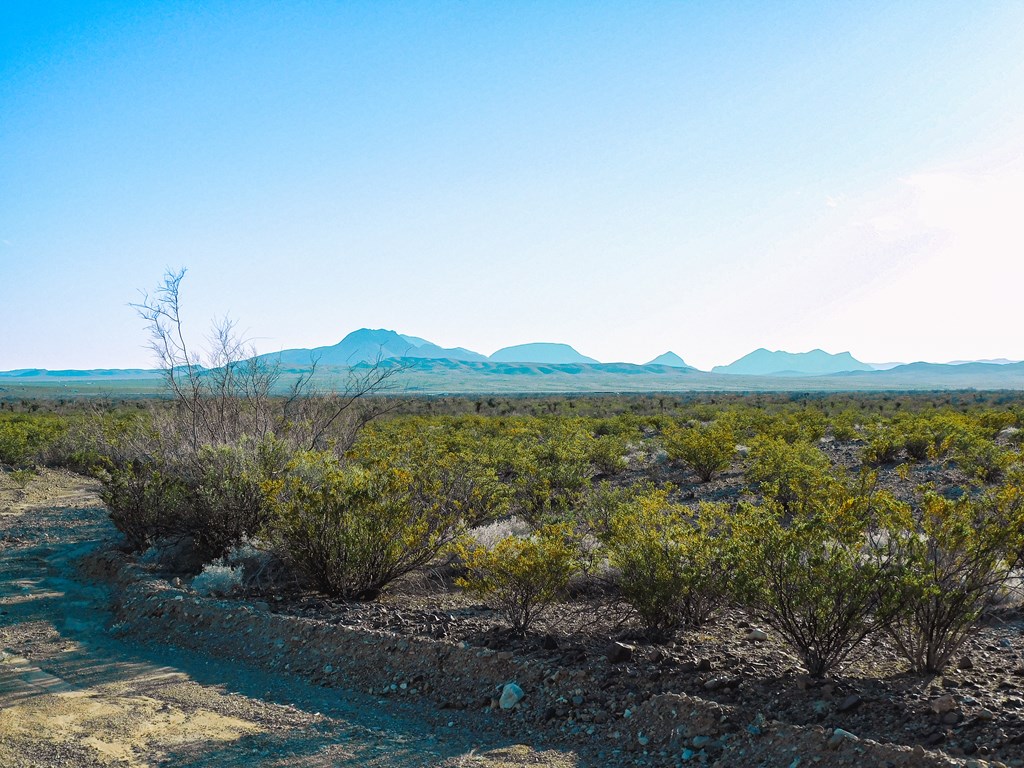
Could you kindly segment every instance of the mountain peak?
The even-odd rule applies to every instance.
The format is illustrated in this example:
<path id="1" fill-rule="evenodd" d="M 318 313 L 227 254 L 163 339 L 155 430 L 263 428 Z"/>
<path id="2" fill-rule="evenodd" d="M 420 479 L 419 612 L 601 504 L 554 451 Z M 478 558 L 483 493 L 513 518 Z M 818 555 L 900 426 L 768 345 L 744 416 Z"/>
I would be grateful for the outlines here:
<path id="1" fill-rule="evenodd" d="M 688 365 L 682 358 L 672 351 L 667 351 L 650 361 L 645 365 L 662 365 L 671 367 L 686 368 L 692 368 L 692 366 Z"/>
<path id="2" fill-rule="evenodd" d="M 492 362 L 521 362 L 559 364 L 597 364 L 597 360 L 583 355 L 568 344 L 558 343 L 545 343 L 539 342 L 510 346 L 498 350 L 489 357 Z"/>
<path id="3" fill-rule="evenodd" d="M 351 332 L 336 344 L 312 349 L 288 349 L 270 356 L 287 366 L 308 366 L 312 360 L 317 360 L 321 365 L 334 366 L 350 366 L 395 358 L 447 358 L 466 361 L 481 361 L 487 359 L 482 355 L 462 348 L 446 349 L 418 337 L 406 336 L 389 329 L 362 328 Z"/>

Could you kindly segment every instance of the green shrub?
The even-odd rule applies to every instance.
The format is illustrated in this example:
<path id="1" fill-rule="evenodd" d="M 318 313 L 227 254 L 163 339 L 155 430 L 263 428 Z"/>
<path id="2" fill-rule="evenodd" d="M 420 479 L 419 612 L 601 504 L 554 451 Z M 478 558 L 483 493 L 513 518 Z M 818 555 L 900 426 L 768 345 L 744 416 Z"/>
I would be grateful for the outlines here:
<path id="1" fill-rule="evenodd" d="M 271 484 L 274 515 L 271 527 L 272 534 L 293 565 L 325 594 L 351 599 L 372 599 L 396 579 L 429 563 L 458 537 L 464 525 L 461 507 L 442 495 L 435 495 L 429 481 L 426 485 L 412 473 L 400 467 L 343 465 L 327 454 L 308 454 L 293 463 L 286 479 Z"/>
<path id="2" fill-rule="evenodd" d="M 630 486 L 617 487 L 605 480 L 590 488 L 574 511 L 574 517 L 583 529 L 587 530 L 600 539 L 605 539 L 610 532 L 613 520 L 637 502 L 638 497 L 655 492 L 655 487 L 652 483 L 644 481 Z"/>
<path id="3" fill-rule="evenodd" d="M 83 415 L 76 414 L 67 418 L 67 429 L 47 447 L 45 456 L 47 464 L 65 467 L 74 471 L 99 477 L 104 471 L 142 457 L 151 457 L 159 440 L 152 430 L 151 412 L 100 411 Z"/>
<path id="4" fill-rule="evenodd" d="M 589 457 L 591 463 L 599 475 L 610 476 L 617 475 L 627 468 L 627 462 L 625 456 L 629 448 L 627 440 L 616 433 L 594 437 Z"/>
<path id="5" fill-rule="evenodd" d="M 175 532 L 190 536 L 201 559 L 206 562 L 223 556 L 230 547 L 261 532 L 270 520 L 270 502 L 266 486 L 284 471 L 289 457 L 283 444 L 270 440 L 258 442 L 244 440 L 237 446 L 202 446 L 194 460 L 177 468 L 188 489 L 187 501 Z"/>
<path id="6" fill-rule="evenodd" d="M 60 417 L 49 414 L 18 414 L 0 414 L 0 463 L 16 467 L 41 463 L 47 450 L 66 431 L 66 421 Z"/>
<path id="7" fill-rule="evenodd" d="M 860 439 L 860 434 L 858 430 L 859 415 L 856 410 L 847 409 L 834 416 L 831 420 L 831 430 L 833 438 L 840 441 L 854 441 Z"/>
<path id="8" fill-rule="evenodd" d="M 736 451 L 736 439 L 732 430 L 725 426 L 713 424 L 683 428 L 673 425 L 664 430 L 663 437 L 667 453 L 671 460 L 679 461 L 696 473 L 702 482 L 708 482 L 718 473 L 728 468 Z"/>
<path id="9" fill-rule="evenodd" d="M 990 439 L 975 435 L 963 435 L 956 442 L 950 454 L 950 459 L 969 476 L 985 483 L 994 483 L 1000 479 L 1013 462 L 1014 455 L 998 446 Z"/>
<path id="10" fill-rule="evenodd" d="M 138 460 L 103 474 L 101 478 L 103 485 L 100 496 L 110 511 L 110 518 L 114 525 L 125 537 L 127 546 L 133 551 L 141 551 L 159 539 L 178 530 L 187 504 L 188 488 L 181 478 L 173 474 L 167 474 L 157 463 Z"/>
<path id="11" fill-rule="evenodd" d="M 790 443 L 778 438 L 761 438 L 752 443 L 750 457 L 751 461 L 746 473 L 747 480 L 757 487 L 764 497 L 779 504 L 788 512 L 814 503 L 827 493 L 838 483 L 831 473 L 831 465 L 827 457 L 813 445 L 801 442 Z"/>
<path id="12" fill-rule="evenodd" d="M 612 517 L 606 545 L 610 563 L 619 571 L 618 584 L 624 598 L 635 610 L 648 634 L 655 639 L 664 639 L 682 625 L 699 626 L 707 621 L 729 594 L 732 562 L 731 540 L 724 505 L 703 504 L 696 510 L 668 502 L 668 489 L 658 489 L 639 496 L 636 501 Z"/>
<path id="13" fill-rule="evenodd" d="M 990 439 L 995 439 L 1002 431 L 1008 427 L 1016 426 L 1017 422 L 1017 416 L 1013 411 L 1003 410 L 986 410 L 979 414 L 977 420 L 978 427 L 984 435 Z"/>
<path id="14" fill-rule="evenodd" d="M 915 425 L 905 434 L 903 446 L 909 456 L 917 461 L 923 461 L 929 458 L 933 450 L 934 440 L 932 432 L 922 425 Z"/>
<path id="15" fill-rule="evenodd" d="M 348 456 L 351 461 L 365 468 L 383 471 L 392 468 L 400 468 L 419 478 L 418 488 L 429 489 L 451 505 L 457 505 L 469 526 L 482 525 L 509 512 L 514 491 L 508 482 L 499 477 L 499 471 L 507 476 L 512 473 L 513 453 L 505 440 L 482 432 L 478 420 L 455 422 L 448 419 L 430 420 L 415 419 L 393 422 L 367 430 Z"/>
<path id="16" fill-rule="evenodd" d="M 932 446 L 929 454 L 931 458 L 940 459 L 946 456 L 955 445 L 962 439 L 973 432 L 973 426 L 965 415 L 950 411 L 938 413 L 928 420 L 928 427 L 932 435 Z"/>
<path id="17" fill-rule="evenodd" d="M 1020 545 L 1024 531 L 1024 491 L 1016 482 L 983 498 L 975 499 L 966 494 L 954 501 L 929 491 L 924 497 L 918 515 L 907 511 L 891 518 L 887 525 L 889 538 L 898 551 L 899 567 L 895 572 L 895 583 L 900 591 L 901 610 L 895 613 L 887 629 L 896 647 L 916 672 L 940 673 L 977 628 L 978 620 L 1003 587 L 1021 555 Z"/>
<path id="18" fill-rule="evenodd" d="M 891 424 L 873 424 L 866 431 L 866 443 L 862 450 L 861 455 L 862 462 L 866 465 L 874 467 L 892 463 L 897 460 L 905 442 L 905 437 L 898 428 Z"/>
<path id="19" fill-rule="evenodd" d="M 805 508 L 786 522 L 783 508 L 770 503 L 763 506 L 742 505 L 736 517 L 737 536 L 744 546 L 737 582 L 740 599 L 756 615 L 775 630 L 799 656 L 810 675 L 821 676 L 839 667 L 862 641 L 885 621 L 893 602 L 890 585 L 892 567 L 888 553 L 878 537 L 869 535 L 875 505 L 892 503 L 884 497 L 852 495 L 835 489 L 812 510 Z"/>
<path id="20" fill-rule="evenodd" d="M 464 541 L 457 550 L 467 570 L 457 583 L 469 593 L 482 599 L 499 612 L 517 633 L 524 634 L 563 594 L 570 578 L 579 570 L 578 553 L 570 526 L 564 525 L 544 525 L 529 537 L 508 536 L 499 542 L 491 549 Z"/>
<path id="21" fill-rule="evenodd" d="M 565 419 L 546 423 L 543 432 L 534 442 L 525 442 L 512 449 L 516 454 L 511 463 L 514 467 L 511 480 L 518 512 L 535 527 L 547 522 L 558 522 L 577 505 L 590 484 L 595 470 L 591 460 L 595 438 L 579 420 Z"/>
<path id="22" fill-rule="evenodd" d="M 100 496 L 110 509 L 112 522 L 126 537 L 131 549 L 141 549 L 165 537 L 190 538 L 196 556 L 204 562 L 220 557 L 233 545 L 260 532 L 269 521 L 270 507 L 265 486 L 282 472 L 287 461 L 287 454 L 282 444 L 269 439 L 264 441 L 243 441 L 237 446 L 201 446 L 196 454 L 173 459 L 135 460 L 99 473 L 103 488 Z"/>
<path id="23" fill-rule="evenodd" d="M 759 412 L 755 410 L 740 417 L 748 426 L 746 438 L 753 439 L 758 437 L 783 440 L 788 443 L 795 443 L 799 442 L 812 443 L 819 441 L 825 434 L 828 424 L 824 414 L 812 408 L 801 408 L 775 413 Z"/>

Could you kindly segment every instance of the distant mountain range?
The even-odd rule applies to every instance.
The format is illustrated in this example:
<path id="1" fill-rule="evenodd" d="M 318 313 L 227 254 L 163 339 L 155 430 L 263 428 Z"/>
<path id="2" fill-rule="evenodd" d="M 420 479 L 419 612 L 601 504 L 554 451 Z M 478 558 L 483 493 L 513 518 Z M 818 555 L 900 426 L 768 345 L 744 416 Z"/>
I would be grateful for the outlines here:
<path id="1" fill-rule="evenodd" d="M 290 349 L 263 355 L 264 359 L 279 360 L 283 366 L 292 367 L 307 365 L 314 359 L 321 365 L 341 365 L 350 366 L 393 358 L 426 359 L 446 359 L 465 362 L 530 363 L 557 365 L 589 364 L 600 365 L 600 361 L 582 354 L 570 345 L 562 343 L 529 343 L 505 347 L 488 356 L 461 347 L 445 348 L 419 337 L 401 334 L 394 331 L 381 329 L 360 329 L 349 334 L 336 345 L 305 349 Z M 649 365 L 658 365 L 690 369 L 683 359 L 673 352 L 667 352 L 650 361 Z"/>
<path id="2" fill-rule="evenodd" d="M 866 364 L 846 352 L 832 354 L 819 349 L 801 353 L 758 349 L 727 365 L 717 366 L 710 372 L 697 371 L 674 352 L 666 352 L 646 364 L 602 363 L 564 343 L 531 343 L 506 347 L 489 356 L 461 347 L 445 348 L 422 338 L 382 329 L 360 329 L 349 334 L 337 344 L 309 349 L 289 349 L 262 355 L 261 359 L 280 364 L 286 378 L 308 370 L 314 361 L 327 382 L 336 379 L 347 368 L 364 368 L 375 365 L 402 365 L 406 391 L 466 393 L 505 392 L 682 391 L 901 390 L 924 389 L 1024 389 L 1024 364 L 1007 360 L 957 361 L 952 363 Z M 23 387 L 44 386 L 71 393 L 121 393 L 145 395 L 159 391 L 160 371 L 139 369 L 60 370 L 24 369 L 0 373 L 0 397 L 11 397 Z"/>

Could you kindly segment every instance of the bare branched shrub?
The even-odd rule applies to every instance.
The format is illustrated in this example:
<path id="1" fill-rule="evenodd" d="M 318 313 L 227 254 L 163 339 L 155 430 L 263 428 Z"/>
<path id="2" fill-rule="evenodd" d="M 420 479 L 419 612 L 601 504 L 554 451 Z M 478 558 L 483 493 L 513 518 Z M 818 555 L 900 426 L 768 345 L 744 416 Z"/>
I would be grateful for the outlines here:
<path id="1" fill-rule="evenodd" d="M 213 322 L 204 353 L 196 351 L 187 343 L 181 309 L 180 289 L 185 270 L 167 271 L 162 284 L 151 294 L 144 294 L 142 302 L 132 305 L 147 324 L 152 348 L 176 406 L 173 424 L 162 424 L 157 432 L 165 440 L 176 440 L 179 445 L 164 445 L 165 449 L 198 451 L 201 445 L 233 444 L 245 437 L 261 440 L 271 434 L 299 449 L 319 450 L 337 445 L 342 452 L 350 446 L 360 427 L 393 405 L 372 396 L 381 394 L 403 367 L 399 364 L 388 364 L 381 360 L 363 368 L 353 368 L 342 389 L 329 391 L 316 387 L 317 361 L 311 359 L 309 369 L 298 374 L 293 383 L 285 388 L 279 359 L 272 355 L 258 355 L 253 345 L 238 334 L 235 322 L 226 316 Z"/>
<path id="2" fill-rule="evenodd" d="M 180 289 L 185 270 L 167 271 L 162 284 L 134 307 L 147 324 L 152 348 L 163 374 L 172 403 L 153 406 L 146 416 L 113 432 L 107 427 L 95 429 L 88 442 L 102 458 L 100 476 L 115 525 L 126 534 L 130 548 L 140 549 L 162 537 L 188 537 L 203 560 L 218 557 L 243 538 L 257 535 L 269 521 L 269 503 L 265 488 L 279 477 L 296 451 L 311 449 L 345 451 L 368 421 L 393 405 L 377 396 L 403 367 L 379 363 L 355 370 L 341 391 L 325 391 L 315 388 L 316 360 L 285 389 L 278 358 L 257 355 L 254 347 L 237 333 L 235 322 L 226 317 L 214 322 L 203 353 L 192 350 L 185 336 Z"/>

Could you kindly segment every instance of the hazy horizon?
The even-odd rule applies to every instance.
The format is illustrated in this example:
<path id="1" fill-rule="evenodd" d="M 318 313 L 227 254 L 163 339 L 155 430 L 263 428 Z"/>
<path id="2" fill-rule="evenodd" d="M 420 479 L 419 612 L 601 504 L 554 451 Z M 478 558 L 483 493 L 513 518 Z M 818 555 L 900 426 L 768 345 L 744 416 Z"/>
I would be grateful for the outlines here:
<path id="1" fill-rule="evenodd" d="M 1023 361 L 1004 358 L 983 358 L 967 360 L 931 360 L 911 359 L 900 361 L 874 361 L 861 359 L 857 355 L 850 353 L 858 362 L 878 367 L 878 371 L 891 367 L 919 362 L 956 365 L 973 362 L 990 363 L 1012 363 Z M 489 357 L 512 347 L 541 345 L 548 346 L 569 347 L 575 352 L 586 355 L 572 344 L 551 340 L 545 340 L 511 345 L 487 352 L 466 348 L 463 344 L 458 347 Z M 766 348 L 760 347 L 751 350 L 736 359 L 714 363 L 706 368 L 695 366 L 683 357 L 684 362 L 691 367 L 710 372 L 714 367 L 727 366 L 737 362 L 751 353 L 760 351 Z M 766 350 L 772 353 L 780 353 L 803 354 L 823 351 L 831 355 L 849 354 L 849 350 L 824 350 L 816 348 L 808 350 Z M 406 334 L 399 329 L 372 329 L 363 328 L 352 331 L 382 331 L 393 332 L 400 336 L 414 338 L 421 342 L 434 343 L 429 339 L 424 339 Z M 602 359 L 596 361 L 601 364 L 616 364 L 620 363 L 645 364 L 652 362 L 652 360 Z M 131 368 L 153 370 L 159 367 L 155 359 L 151 359 L 149 363 Z M 257 347 L 257 353 L 273 355 L 278 352 L 287 351 L 282 349 L 261 349 Z M 16 370 L 47 369 L 41 366 L 27 366 Z M 96 369 L 122 369 L 127 367 L 118 365 L 111 368 L 90 366 Z M 671 354 L 675 350 L 667 350 L 655 357 Z M 517 362 L 532 362 L 525 357 L 516 359 Z M 411 349 L 409 357 L 417 357 L 415 349 Z M 48 370 L 76 370 L 55 367 Z M 311 349 L 314 347 L 306 346 L 291 349 Z M 203 347 L 196 347 L 195 351 L 201 353 Z M 334 346 L 334 344 L 320 345 L 320 347 Z M 345 339 L 340 339 L 337 343 L 341 343 Z"/>
<path id="2" fill-rule="evenodd" d="M 643 3 L 485 4 L 188 4 L 83 2 L 47 5 L 15 2 L 0 5 L 0 369 L 152 368 L 144 326 L 127 305 L 158 284 L 166 267 L 188 266 L 182 291 L 189 332 L 198 344 L 212 319 L 228 312 L 263 351 L 332 345 L 355 328 L 385 328 L 484 353 L 536 340 L 565 343 L 598 360 L 642 363 L 670 350 L 698 369 L 727 364 L 760 347 L 799 353 L 818 348 L 875 363 L 1024 357 L 1014 292 L 1024 278 L 1024 56 L 1024 5 L 1011 2 L 867 2 L 855 6 Z"/>

